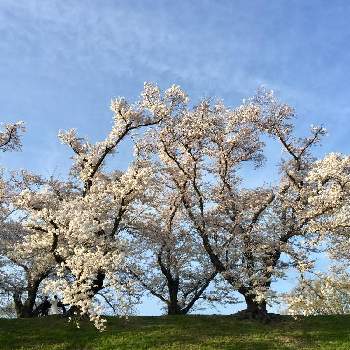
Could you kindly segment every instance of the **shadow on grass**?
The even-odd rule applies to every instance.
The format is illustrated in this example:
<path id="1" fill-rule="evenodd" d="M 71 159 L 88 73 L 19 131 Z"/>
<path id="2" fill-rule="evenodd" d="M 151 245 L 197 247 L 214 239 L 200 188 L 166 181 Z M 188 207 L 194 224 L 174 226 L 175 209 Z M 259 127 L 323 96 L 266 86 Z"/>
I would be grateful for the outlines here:
<path id="1" fill-rule="evenodd" d="M 52 316 L 47 318 L 14 320 L 0 320 L 0 349 L 69 349 L 73 350 L 94 349 L 100 350 L 111 349 L 182 349 L 216 349 L 255 350 L 320 349 L 335 350 L 350 349 L 350 316 L 336 316 L 314 317 L 305 318 L 297 321 L 286 318 L 281 321 L 267 324 L 251 321 L 243 321 L 231 316 L 174 316 L 152 317 L 132 317 L 128 320 L 116 318 L 108 318 L 108 327 L 106 332 L 100 333 L 88 322 L 82 322 L 80 329 L 62 319 Z"/>

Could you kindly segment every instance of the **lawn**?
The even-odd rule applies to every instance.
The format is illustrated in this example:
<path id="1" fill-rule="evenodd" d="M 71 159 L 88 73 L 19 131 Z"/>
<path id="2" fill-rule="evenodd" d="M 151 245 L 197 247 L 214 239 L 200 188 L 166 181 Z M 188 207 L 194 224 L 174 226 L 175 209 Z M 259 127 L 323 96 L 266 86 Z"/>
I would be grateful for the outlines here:
<path id="1" fill-rule="evenodd" d="M 74 350 L 93 349 L 171 349 L 175 350 L 216 349 L 259 350 L 282 349 L 312 349 L 345 350 L 350 349 L 350 316 L 321 316 L 304 318 L 298 321 L 285 318 L 279 322 L 275 321 L 269 324 L 263 324 L 253 321 L 240 320 L 233 316 L 174 316 L 152 317 L 132 317 L 128 320 L 116 318 L 108 318 L 108 330 L 100 334 L 87 322 L 82 323 L 79 329 L 65 320 L 52 316 L 44 318 L 32 319 L 0 320 L 0 349 L 70 349 Z"/>

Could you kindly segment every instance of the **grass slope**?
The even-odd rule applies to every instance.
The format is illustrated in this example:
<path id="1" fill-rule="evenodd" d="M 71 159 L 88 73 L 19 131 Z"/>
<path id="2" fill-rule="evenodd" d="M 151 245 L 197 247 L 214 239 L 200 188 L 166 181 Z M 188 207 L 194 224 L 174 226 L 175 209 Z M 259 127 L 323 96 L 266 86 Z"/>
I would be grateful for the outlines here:
<path id="1" fill-rule="evenodd" d="M 310 317 L 297 321 L 287 318 L 282 321 L 266 324 L 250 321 L 243 321 L 231 316 L 175 316 L 153 317 L 133 317 L 128 320 L 113 318 L 108 318 L 108 328 L 106 332 L 98 333 L 89 323 L 84 322 L 79 330 L 65 320 L 53 316 L 44 318 L 32 319 L 0 320 L 0 349 L 70 349 L 74 350 L 93 349 L 128 349 L 132 350 L 145 349 L 171 349 L 175 350 L 216 349 L 254 350 L 293 349 L 309 349 L 350 350 L 350 316 L 324 316 Z"/>

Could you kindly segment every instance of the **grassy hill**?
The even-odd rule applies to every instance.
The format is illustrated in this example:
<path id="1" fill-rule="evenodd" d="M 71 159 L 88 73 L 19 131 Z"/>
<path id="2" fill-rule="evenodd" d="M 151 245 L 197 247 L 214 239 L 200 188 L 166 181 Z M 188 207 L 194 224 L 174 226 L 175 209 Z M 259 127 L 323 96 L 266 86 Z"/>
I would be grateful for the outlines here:
<path id="1" fill-rule="evenodd" d="M 218 349 L 256 350 L 285 349 L 309 349 L 350 350 L 350 316 L 321 316 L 304 318 L 298 322 L 288 318 L 268 324 L 263 324 L 253 321 L 243 321 L 231 316 L 175 316 L 153 317 L 133 317 L 128 320 L 113 318 L 108 318 L 108 330 L 100 334 L 87 322 L 82 323 L 79 330 L 65 320 L 53 316 L 37 319 L 0 320 L 0 349 L 70 349 L 74 350 L 93 349 L 128 349 L 132 350 L 145 349 L 171 349 L 175 350 Z"/>

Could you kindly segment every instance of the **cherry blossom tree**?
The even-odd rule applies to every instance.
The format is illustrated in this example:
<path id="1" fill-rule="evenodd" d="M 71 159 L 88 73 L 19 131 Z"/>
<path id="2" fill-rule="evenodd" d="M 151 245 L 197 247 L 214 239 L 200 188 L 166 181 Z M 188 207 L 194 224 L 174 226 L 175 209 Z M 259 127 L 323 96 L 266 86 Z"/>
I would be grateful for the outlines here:
<path id="1" fill-rule="evenodd" d="M 21 318 L 30 317 L 34 317 L 36 308 L 36 303 L 42 282 L 48 277 L 54 266 L 53 262 L 48 255 L 44 256 L 42 251 L 40 250 L 33 251 L 31 255 L 19 256 L 15 248 L 20 247 L 21 243 L 12 241 L 13 237 L 5 242 L 7 243 L 13 242 L 13 246 L 5 250 L 2 250 L 2 254 L 6 253 L 6 256 L 3 261 L 4 265 L 2 266 L 0 288 L 2 296 L 9 296 L 9 303 L 13 305 L 17 317 Z M 38 252 L 38 256 L 34 254 Z"/>
<path id="2" fill-rule="evenodd" d="M 290 292 L 284 295 L 283 299 L 287 306 L 286 313 L 298 316 L 319 315 L 350 314 L 350 277 L 348 272 L 342 267 L 336 266 L 328 273 L 318 273 L 312 278 L 307 278 L 302 275 L 298 282 L 297 286 Z"/>
<path id="3" fill-rule="evenodd" d="M 308 185 L 305 189 L 307 196 L 303 210 L 299 210 L 299 218 L 305 222 L 304 230 L 317 234 L 318 240 L 322 242 L 323 251 L 328 257 L 337 263 L 330 273 L 315 273 L 316 278 L 305 278 L 302 274 L 298 284 L 286 297 L 289 312 L 293 314 L 319 314 L 348 313 L 349 291 L 349 276 L 347 271 L 350 262 L 349 247 L 349 233 L 350 223 L 349 219 L 350 157 L 339 153 L 332 153 L 327 155 L 322 159 L 315 161 L 310 168 L 306 178 Z"/>
<path id="4" fill-rule="evenodd" d="M 6 123 L 2 125 L 2 129 L 0 132 L 0 147 L 1 151 L 5 152 L 8 151 L 20 150 L 22 146 L 21 139 L 21 135 L 25 130 L 24 122 L 20 121 L 19 122 L 13 123 Z"/>
<path id="5" fill-rule="evenodd" d="M 17 195 L 23 191 L 36 191 L 47 181 L 26 171 L 13 173 L 11 180 L 7 182 L 8 188 L 7 193 L 9 197 L 8 208 L 11 214 L 3 224 L 3 228 L 1 232 L 1 238 L 0 249 L 5 263 L 2 272 L 2 276 L 3 282 L 1 286 L 2 291 L 11 295 L 14 305 L 17 317 L 34 317 L 35 313 L 37 296 L 42 286 L 42 282 L 53 272 L 55 266 L 55 262 L 51 253 L 40 246 L 41 245 L 33 246 L 29 250 L 27 244 L 32 232 L 21 223 L 26 219 L 25 212 L 14 209 L 13 202 Z"/>
<path id="6" fill-rule="evenodd" d="M 146 83 L 140 101 L 132 105 L 122 98 L 118 98 L 112 101 L 111 106 L 114 115 L 112 128 L 105 140 L 93 144 L 78 136 L 74 129 L 59 134 L 60 140 L 72 149 L 74 156 L 69 181 L 45 181 L 38 190 L 25 189 L 16 197 L 14 202 L 17 209 L 25 213 L 24 225 L 30 233 L 24 244 L 26 252 L 36 247 L 52 254 L 56 262 L 56 279 L 50 284 L 50 288 L 59 290 L 63 298 L 63 302 L 72 305 L 75 312 L 88 315 L 98 328 L 103 329 L 103 321 L 99 316 L 100 310 L 93 298 L 104 288 L 111 287 L 116 291 L 125 284 L 118 280 L 116 271 L 123 267 L 124 258 L 128 251 L 122 235 L 134 206 L 141 202 L 152 175 L 148 162 L 136 157 L 125 171 L 105 171 L 105 165 L 107 158 L 117 151 L 121 143 L 128 138 L 137 137 L 136 132 L 143 128 L 152 128 L 168 118 L 179 108 L 184 98 L 176 87 L 171 87 L 161 95 L 158 87 Z"/>
<path id="7" fill-rule="evenodd" d="M 214 299 L 211 293 L 206 293 L 207 288 L 217 274 L 203 250 L 201 244 L 191 232 L 192 228 L 182 210 L 182 204 L 177 192 L 167 186 L 169 182 L 159 172 L 150 187 L 147 201 L 137 211 L 129 229 L 130 235 L 130 246 L 133 250 L 129 254 L 127 267 L 130 277 L 137 282 L 140 287 L 161 301 L 164 305 L 168 314 L 187 314 L 199 299 L 208 301 Z"/>
<path id="8" fill-rule="evenodd" d="M 21 139 L 21 135 L 25 130 L 24 122 L 20 121 L 21 122 L 3 124 L 0 133 L 0 150 L 3 152 L 12 151 L 16 151 L 20 150 L 22 146 Z M 8 207 L 9 205 L 9 192 L 8 194 L 10 188 L 8 183 L 4 176 L 4 169 L 2 166 L 0 176 L 0 206 L 1 204 L 0 217 L 1 223 L 3 223 L 9 215 L 10 211 Z"/>
<path id="9" fill-rule="evenodd" d="M 254 97 L 235 109 L 229 109 L 220 102 L 214 104 L 207 100 L 203 100 L 196 106 L 191 109 L 187 105 L 173 118 L 166 121 L 159 133 L 148 135 L 141 148 L 150 151 L 156 165 L 166 172 L 170 184 L 176 191 L 185 212 L 196 234 L 216 271 L 222 275 L 232 288 L 243 295 L 247 304 L 246 313 L 253 317 L 267 317 L 266 302 L 273 294 L 270 287 L 274 278 L 282 277 L 286 268 L 291 264 L 305 270 L 312 265 L 307 253 L 311 245 L 300 245 L 301 238 L 308 242 L 313 239 L 313 232 L 308 229 L 311 221 L 322 216 L 329 208 L 316 212 L 309 216 L 304 216 L 313 183 L 306 179 L 314 161 L 311 151 L 313 146 L 318 144 L 325 131 L 322 127 L 312 127 L 310 137 L 298 139 L 293 134 L 293 122 L 294 112 L 292 108 L 275 100 L 270 92 L 262 91 Z M 270 136 L 280 143 L 285 155 L 281 162 L 279 184 L 275 185 L 268 184 L 254 189 L 246 189 L 241 186 L 240 168 L 243 164 L 250 163 L 258 169 L 264 163 L 262 136 Z M 289 256 L 288 262 L 280 260 L 283 253 Z"/>
<path id="10" fill-rule="evenodd" d="M 331 257 L 345 262 L 349 262 L 349 237 L 348 232 L 350 225 L 349 215 L 350 185 L 350 157 L 339 153 L 330 153 L 322 159 L 315 162 L 308 173 L 307 179 L 310 184 L 308 191 L 308 204 L 302 214 L 304 219 L 308 221 L 308 230 L 319 233 L 329 243 L 327 250 Z"/>
<path id="11" fill-rule="evenodd" d="M 0 234 L 1 235 L 0 250 L 1 257 L 0 258 L 0 286 L 1 294 L 7 294 L 17 285 L 7 277 L 9 277 L 5 270 L 8 266 L 9 261 L 3 248 L 8 242 L 7 237 L 11 237 L 11 242 L 17 235 L 18 228 L 9 223 L 9 218 L 12 212 L 12 209 L 10 205 L 10 199 L 13 191 L 5 174 L 4 168 L 1 168 L 0 183 L 0 223 L 1 227 Z M 21 139 L 22 134 L 25 130 L 24 122 L 18 122 L 14 123 L 4 123 L 0 132 L 0 149 L 2 152 L 15 151 L 20 151 L 22 146 Z"/>
<path id="12" fill-rule="evenodd" d="M 278 140 L 284 152 L 280 167 L 280 176 L 279 185 L 260 189 L 248 190 L 249 198 L 245 213 L 249 213 L 248 225 L 240 225 L 243 230 L 243 260 L 248 278 L 239 286 L 238 291 L 243 294 L 246 300 L 248 313 L 260 315 L 266 315 L 266 301 L 271 291 L 270 287 L 274 277 L 283 277 L 285 268 L 292 265 L 302 271 L 312 268 L 312 261 L 308 259 L 309 252 L 316 249 L 314 243 L 320 241 L 317 232 L 308 229 L 311 220 L 322 217 L 331 208 L 323 207 L 321 211 L 315 211 L 310 216 L 305 216 L 310 195 L 310 189 L 313 185 L 308 178 L 308 173 L 312 167 L 315 159 L 312 155 L 312 148 L 319 143 L 326 131 L 321 127 L 312 127 L 310 136 L 303 138 L 296 138 L 293 134 L 293 123 L 294 112 L 289 106 L 278 103 L 271 94 L 259 94 L 251 101 L 260 107 L 260 116 L 257 126 L 261 131 Z M 287 261 L 280 260 L 283 254 L 289 256 Z"/>

